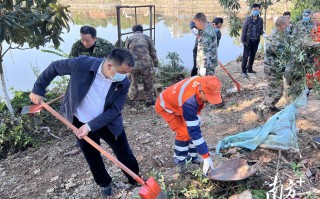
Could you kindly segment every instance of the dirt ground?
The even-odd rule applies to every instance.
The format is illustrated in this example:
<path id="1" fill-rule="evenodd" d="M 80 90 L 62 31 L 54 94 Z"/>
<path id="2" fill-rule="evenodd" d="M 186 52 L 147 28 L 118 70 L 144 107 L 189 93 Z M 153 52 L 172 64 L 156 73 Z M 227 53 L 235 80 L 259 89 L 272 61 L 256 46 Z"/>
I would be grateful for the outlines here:
<path id="1" fill-rule="evenodd" d="M 63 156 L 66 152 L 74 150 L 73 144 L 75 140 L 74 136 L 61 124 L 57 131 L 52 131 L 52 133 L 63 138 L 60 140 L 52 137 L 50 142 L 39 148 L 30 148 L 25 151 L 14 154 L 0 161 L 0 198 L 67 198 L 71 199 L 80 198 L 101 198 L 99 187 L 95 184 L 82 154 Z M 253 163 L 263 156 L 266 160 L 262 168 L 255 174 L 246 180 L 237 183 L 252 183 L 251 188 L 269 190 L 273 187 L 268 185 L 273 183 L 276 174 L 285 188 L 293 187 L 284 191 L 284 195 L 293 190 L 302 198 L 320 198 L 316 193 L 320 186 L 320 147 L 313 143 L 312 138 L 320 135 L 320 110 L 319 112 L 320 102 L 315 94 L 311 93 L 307 106 L 300 108 L 297 119 L 298 135 L 300 152 L 281 151 L 259 148 L 253 151 L 243 150 L 234 150 L 227 155 L 227 149 L 221 152 L 227 157 L 241 157 Z M 258 74 L 250 74 L 249 79 L 245 79 L 241 77 L 240 63 L 232 62 L 227 65 L 228 69 L 241 85 L 242 92 L 227 94 L 228 89 L 235 86 L 219 66 L 217 76 L 223 81 L 223 93 L 226 104 L 224 108 L 211 110 L 207 106 L 202 114 L 202 132 L 212 153 L 218 141 L 226 136 L 234 134 L 261 126 L 264 122 L 259 122 L 252 110 L 255 105 L 260 102 L 267 91 L 267 86 L 262 67 L 262 61 L 256 61 L 254 67 Z M 174 135 L 170 130 L 168 126 L 155 112 L 153 107 L 145 108 L 142 103 L 137 102 L 135 106 L 126 106 L 123 112 L 124 118 L 124 123 L 129 142 L 140 166 L 141 174 L 144 179 L 148 178 L 150 174 L 161 171 L 167 187 L 177 187 L 178 181 L 175 177 L 177 170 L 172 161 L 174 141 Z M 125 184 L 126 179 L 120 170 L 104 157 L 108 171 L 113 178 L 113 198 L 131 198 L 131 189 Z M 283 107 L 286 102 L 281 100 L 278 107 Z M 225 187 L 236 185 L 231 183 L 218 186 Z M 102 144 L 103 148 L 111 152 L 107 145 Z M 308 191 L 314 192 L 314 194 L 308 193 Z"/>

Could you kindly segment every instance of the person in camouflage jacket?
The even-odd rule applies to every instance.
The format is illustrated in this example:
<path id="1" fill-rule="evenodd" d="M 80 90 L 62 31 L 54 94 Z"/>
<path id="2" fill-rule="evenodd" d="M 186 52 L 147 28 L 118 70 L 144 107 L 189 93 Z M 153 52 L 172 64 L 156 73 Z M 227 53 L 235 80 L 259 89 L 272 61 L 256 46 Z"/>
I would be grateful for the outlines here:
<path id="1" fill-rule="evenodd" d="M 275 24 L 276 28 L 272 33 L 269 39 L 269 41 L 266 47 L 266 52 L 264 62 L 264 68 L 265 78 L 267 79 L 268 87 L 268 94 L 264 98 L 261 104 L 256 107 L 253 110 L 260 120 L 266 120 L 265 115 L 270 112 L 277 112 L 281 109 L 276 108 L 276 103 L 279 101 L 283 94 L 284 88 L 284 77 L 288 71 L 286 67 L 290 64 L 290 56 L 287 60 L 287 62 L 280 61 L 279 57 L 280 58 L 286 55 L 290 54 L 290 41 L 288 36 L 289 34 L 289 21 L 286 17 L 282 16 L 277 19 Z"/>
<path id="2" fill-rule="evenodd" d="M 198 70 L 201 68 L 206 68 L 206 75 L 214 75 L 215 69 L 218 64 L 217 49 L 218 48 L 217 41 L 217 36 L 213 27 L 212 24 L 207 22 L 206 16 L 203 13 L 199 12 L 201 13 L 197 13 L 194 17 L 194 21 L 196 25 L 196 27 L 200 30 L 202 30 L 202 32 L 198 39 L 197 57 L 196 62 Z M 199 75 L 199 70 L 198 73 Z"/>
<path id="3" fill-rule="evenodd" d="M 70 52 L 69 57 L 77 57 L 81 55 L 92 56 L 92 57 L 103 58 L 107 56 L 114 48 L 114 47 L 111 43 L 104 39 L 97 37 L 96 36 L 96 29 L 92 27 L 88 26 L 82 26 L 80 29 L 80 33 L 81 39 L 74 43 Z"/>
<path id="4" fill-rule="evenodd" d="M 143 27 L 140 25 L 134 25 L 132 29 L 134 34 L 127 39 L 125 46 L 133 55 L 135 59 L 135 66 L 132 70 L 130 74 L 130 78 L 131 84 L 129 90 L 128 96 L 130 100 L 137 100 L 139 92 L 138 89 L 138 82 L 141 76 L 143 84 L 146 100 L 144 105 L 149 106 L 154 105 L 155 101 L 154 91 L 153 84 L 153 74 L 154 68 L 158 68 L 158 64 L 157 53 L 154 44 L 151 38 L 143 33 Z"/>

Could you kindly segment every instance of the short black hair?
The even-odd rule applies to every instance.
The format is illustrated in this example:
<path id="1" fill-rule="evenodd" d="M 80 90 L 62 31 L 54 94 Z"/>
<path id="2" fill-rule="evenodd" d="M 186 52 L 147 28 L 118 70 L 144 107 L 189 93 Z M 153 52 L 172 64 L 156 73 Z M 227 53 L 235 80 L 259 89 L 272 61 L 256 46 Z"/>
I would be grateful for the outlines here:
<path id="1" fill-rule="evenodd" d="M 139 31 L 142 32 L 143 32 L 143 26 L 139 24 L 136 25 L 135 24 L 132 28 L 132 31 L 135 32 Z"/>
<path id="2" fill-rule="evenodd" d="M 111 51 L 111 53 L 107 56 L 107 60 L 113 62 L 115 66 L 120 66 L 124 63 L 125 63 L 130 67 L 134 67 L 135 63 L 134 58 L 130 51 L 126 49 L 122 48 L 115 48 L 115 49 Z"/>
<path id="3" fill-rule="evenodd" d="M 212 23 L 214 23 L 216 25 L 220 24 L 219 23 L 223 24 L 223 18 L 219 17 L 217 17 L 213 19 Z"/>
<path id="4" fill-rule="evenodd" d="M 255 3 L 252 5 L 252 9 L 253 8 L 259 7 L 260 10 L 261 6 L 262 5 Z"/>
<path id="5" fill-rule="evenodd" d="M 283 13 L 283 17 L 284 16 L 288 15 L 291 16 L 291 13 L 288 11 L 287 11 Z"/>
<path id="6" fill-rule="evenodd" d="M 80 33 L 83 34 L 89 34 L 93 37 L 91 38 L 96 38 L 96 29 L 93 27 L 85 25 L 86 26 L 82 26 L 80 29 Z"/>
<path id="7" fill-rule="evenodd" d="M 205 17 L 204 13 L 200 12 L 198 13 L 196 13 L 196 16 L 195 14 L 194 19 L 196 19 L 202 22 L 207 22 L 206 15 Z"/>

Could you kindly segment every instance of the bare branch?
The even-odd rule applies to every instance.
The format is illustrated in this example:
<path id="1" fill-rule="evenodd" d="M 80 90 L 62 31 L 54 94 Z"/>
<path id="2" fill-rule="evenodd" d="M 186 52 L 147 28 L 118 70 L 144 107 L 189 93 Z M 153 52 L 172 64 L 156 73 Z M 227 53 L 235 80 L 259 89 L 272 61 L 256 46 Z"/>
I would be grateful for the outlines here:
<path id="1" fill-rule="evenodd" d="M 1 56 L 4 57 L 4 56 L 12 47 L 11 48 L 12 42 L 10 42 L 8 49 L 7 48 Z"/>

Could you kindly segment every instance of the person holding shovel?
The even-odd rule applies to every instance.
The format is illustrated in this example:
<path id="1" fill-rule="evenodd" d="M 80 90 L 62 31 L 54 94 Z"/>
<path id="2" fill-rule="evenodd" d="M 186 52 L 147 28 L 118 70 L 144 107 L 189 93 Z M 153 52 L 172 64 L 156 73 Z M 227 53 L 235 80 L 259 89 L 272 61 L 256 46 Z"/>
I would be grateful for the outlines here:
<path id="1" fill-rule="evenodd" d="M 209 169 L 214 169 L 212 160 L 209 153 L 207 145 L 203 137 L 200 128 L 200 115 L 201 111 L 204 107 L 205 103 L 218 104 L 222 102 L 221 93 L 221 84 L 219 79 L 215 76 L 193 76 L 177 83 L 164 90 L 157 99 L 155 107 L 156 112 L 168 123 L 171 130 L 176 133 L 174 152 L 173 160 L 176 165 L 183 165 L 190 161 L 199 165 L 202 160 L 197 155 L 198 152 L 203 159 L 203 172 L 205 176 Z"/>
<path id="2" fill-rule="evenodd" d="M 46 92 L 45 90 L 53 79 L 57 76 L 70 75 L 70 79 L 66 93 L 60 110 L 63 116 L 78 128 L 77 135 L 80 145 L 81 150 L 89 166 L 95 181 L 101 188 L 101 195 L 106 196 L 111 196 L 111 185 L 112 179 L 106 169 L 99 151 L 81 138 L 87 136 L 100 145 L 100 138 L 104 140 L 111 148 L 119 161 L 135 173 L 139 174 L 139 168 L 136 159 L 131 150 L 124 130 L 121 112 L 123 108 L 130 84 L 126 74 L 130 72 L 134 66 L 134 60 L 133 56 L 128 50 L 119 48 L 112 50 L 106 59 L 86 56 L 82 56 L 53 62 L 47 69 L 43 71 L 36 81 L 29 97 L 33 103 L 37 104 L 41 103 Z M 134 179 L 124 172 L 127 177 L 130 184 L 137 184 Z"/>

